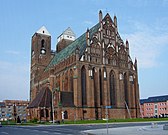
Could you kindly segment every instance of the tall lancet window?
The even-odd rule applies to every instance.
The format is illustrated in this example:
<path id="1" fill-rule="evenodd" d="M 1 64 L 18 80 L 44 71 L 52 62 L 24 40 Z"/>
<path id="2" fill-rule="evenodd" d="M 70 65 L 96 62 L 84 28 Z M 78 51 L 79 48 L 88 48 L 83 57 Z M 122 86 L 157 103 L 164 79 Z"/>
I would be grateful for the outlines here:
<path id="1" fill-rule="evenodd" d="M 116 88 L 115 83 L 115 76 L 113 71 L 111 71 L 109 76 L 110 86 L 110 102 L 111 106 L 115 106 L 116 104 L 116 91 L 115 86 Z"/>
<path id="2" fill-rule="evenodd" d="M 42 39 L 41 42 L 41 47 L 40 54 L 46 54 L 45 43 L 44 39 Z"/>
<path id="3" fill-rule="evenodd" d="M 70 91 L 72 91 L 72 93 L 74 88 L 73 87 L 73 72 L 71 68 L 70 73 L 70 84 L 69 82 L 70 86 Z"/>
<path id="4" fill-rule="evenodd" d="M 94 100 L 96 108 L 98 105 L 97 101 L 97 97 L 98 83 L 98 76 L 96 75 L 98 75 L 96 70 L 97 69 L 93 68 L 93 75 L 94 89 Z"/>
<path id="5" fill-rule="evenodd" d="M 100 93 L 100 105 L 103 105 L 103 98 L 102 85 L 102 78 L 101 69 L 99 69 L 99 81 Z"/>
<path id="6" fill-rule="evenodd" d="M 125 101 L 127 105 L 129 105 L 128 92 L 128 87 L 127 78 L 127 74 L 125 72 L 124 77 L 124 87 L 125 97 Z"/>
<path id="7" fill-rule="evenodd" d="M 82 106 L 85 105 L 87 105 L 87 101 L 86 88 L 86 70 L 84 66 L 83 66 L 81 70 L 81 83 L 82 97 Z"/>
<path id="8" fill-rule="evenodd" d="M 107 74 L 106 67 L 103 68 L 103 73 L 104 79 L 107 79 Z"/>
<path id="9" fill-rule="evenodd" d="M 44 47 L 45 41 L 43 38 L 41 41 L 41 48 L 44 48 L 45 46 Z"/>

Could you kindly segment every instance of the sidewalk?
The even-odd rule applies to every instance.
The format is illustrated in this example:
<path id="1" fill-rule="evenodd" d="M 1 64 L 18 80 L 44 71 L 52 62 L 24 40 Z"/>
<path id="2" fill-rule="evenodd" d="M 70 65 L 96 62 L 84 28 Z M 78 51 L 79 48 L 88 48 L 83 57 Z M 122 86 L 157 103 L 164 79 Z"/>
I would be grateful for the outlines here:
<path id="1" fill-rule="evenodd" d="M 85 135 L 168 135 L 168 130 L 163 130 L 163 125 L 158 125 L 157 127 L 153 127 L 153 128 L 150 126 L 140 126 L 130 127 L 114 128 L 109 128 L 108 130 L 108 134 L 107 133 L 107 129 L 103 129 L 91 130 L 87 130 L 83 132 Z"/>

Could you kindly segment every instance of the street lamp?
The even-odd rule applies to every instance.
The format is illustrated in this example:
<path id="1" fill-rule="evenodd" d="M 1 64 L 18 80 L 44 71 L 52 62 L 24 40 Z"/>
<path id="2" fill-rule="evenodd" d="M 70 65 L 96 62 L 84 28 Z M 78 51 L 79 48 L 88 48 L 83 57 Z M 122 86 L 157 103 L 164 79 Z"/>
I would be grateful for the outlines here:
<path id="1" fill-rule="evenodd" d="M 58 87 L 54 89 L 53 87 L 52 94 L 52 111 L 53 123 L 54 125 L 54 120 L 55 122 L 54 117 L 54 93 L 57 91 L 59 91 L 59 87 Z"/>
<path id="2" fill-rule="evenodd" d="M 16 109 L 16 104 L 14 102 L 13 107 L 13 112 L 15 121 L 16 123 L 16 118 L 17 114 Z"/>

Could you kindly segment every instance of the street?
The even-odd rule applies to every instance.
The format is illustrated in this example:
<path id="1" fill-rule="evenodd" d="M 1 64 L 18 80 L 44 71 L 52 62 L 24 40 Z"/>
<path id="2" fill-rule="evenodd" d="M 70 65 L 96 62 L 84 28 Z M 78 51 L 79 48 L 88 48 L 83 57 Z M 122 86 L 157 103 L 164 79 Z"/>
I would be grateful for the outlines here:
<path id="1" fill-rule="evenodd" d="M 106 128 L 106 124 L 91 124 L 89 125 L 49 125 L 31 126 L 4 126 L 0 127 L 0 135 L 80 135 L 85 134 L 82 132 L 86 130 L 101 129 Z M 125 123 L 113 124 L 109 124 L 109 128 L 129 127 L 138 126 L 144 126 L 151 125 L 151 122 L 147 122 L 149 123 Z M 165 122 L 156 122 L 159 124 L 163 124 Z"/>

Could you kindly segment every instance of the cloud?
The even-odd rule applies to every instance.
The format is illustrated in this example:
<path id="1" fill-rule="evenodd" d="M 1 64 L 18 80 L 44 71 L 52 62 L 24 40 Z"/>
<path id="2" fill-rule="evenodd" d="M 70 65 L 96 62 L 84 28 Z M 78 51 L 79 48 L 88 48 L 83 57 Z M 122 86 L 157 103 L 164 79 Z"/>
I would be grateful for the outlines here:
<path id="1" fill-rule="evenodd" d="M 84 24 L 90 25 L 93 25 L 93 22 L 88 20 L 86 20 L 85 19 Z"/>
<path id="2" fill-rule="evenodd" d="M 6 54 L 17 55 L 21 54 L 20 53 L 20 52 L 12 50 L 9 50 L 5 51 Z"/>
<path id="3" fill-rule="evenodd" d="M 159 65 L 159 61 L 158 60 L 164 48 L 165 45 L 166 47 L 168 36 L 168 32 L 162 33 L 160 33 L 158 27 L 153 27 L 143 24 L 135 22 L 133 26 L 136 29 L 135 32 L 123 35 L 124 38 L 129 40 L 131 52 L 132 59 L 133 58 L 137 57 L 139 66 L 139 68 L 150 68 L 155 67 Z"/>

